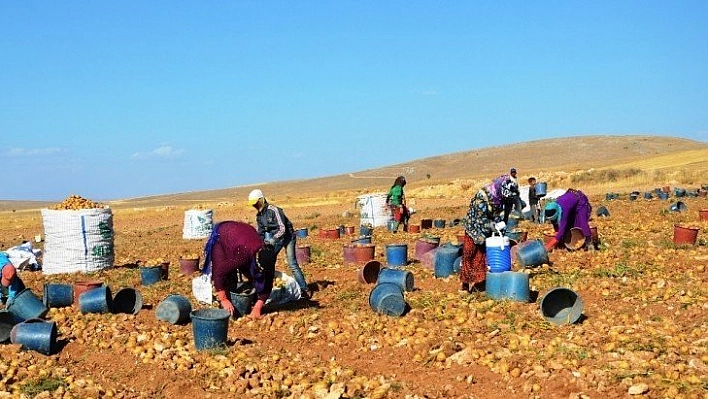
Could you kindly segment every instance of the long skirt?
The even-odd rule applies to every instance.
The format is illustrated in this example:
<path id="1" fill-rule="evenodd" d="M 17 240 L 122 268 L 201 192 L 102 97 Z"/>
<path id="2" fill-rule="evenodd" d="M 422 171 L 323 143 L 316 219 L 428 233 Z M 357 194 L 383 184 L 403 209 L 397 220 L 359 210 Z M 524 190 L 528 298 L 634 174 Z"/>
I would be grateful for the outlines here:
<path id="1" fill-rule="evenodd" d="M 476 245 L 469 235 L 465 234 L 463 241 L 463 251 L 459 273 L 461 282 L 471 285 L 477 284 L 483 282 L 486 277 L 487 268 L 486 261 L 486 247 L 483 245 Z"/>

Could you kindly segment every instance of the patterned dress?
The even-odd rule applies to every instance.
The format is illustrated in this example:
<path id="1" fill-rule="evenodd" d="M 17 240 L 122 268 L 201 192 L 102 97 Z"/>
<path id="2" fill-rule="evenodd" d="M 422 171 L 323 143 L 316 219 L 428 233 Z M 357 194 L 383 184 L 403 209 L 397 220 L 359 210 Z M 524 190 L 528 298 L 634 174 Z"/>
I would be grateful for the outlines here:
<path id="1" fill-rule="evenodd" d="M 501 201 L 494 201 L 492 192 L 495 191 L 491 186 L 487 186 L 477 192 L 477 193 L 471 200 L 465 223 L 465 236 L 463 242 L 463 252 L 460 269 L 460 279 L 463 284 L 473 285 L 485 281 L 487 269 L 485 240 L 492 235 L 493 227 L 494 223 L 501 221 L 503 208 Z"/>

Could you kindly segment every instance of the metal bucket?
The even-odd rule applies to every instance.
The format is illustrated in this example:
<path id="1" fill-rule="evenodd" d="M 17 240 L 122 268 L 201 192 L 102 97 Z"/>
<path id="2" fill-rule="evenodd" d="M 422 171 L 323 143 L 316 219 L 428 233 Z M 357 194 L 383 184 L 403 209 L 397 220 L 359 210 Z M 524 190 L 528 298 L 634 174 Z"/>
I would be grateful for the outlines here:
<path id="1" fill-rule="evenodd" d="M 195 348 L 198 350 L 206 350 L 225 346 L 227 341 L 228 328 L 230 313 L 224 309 L 210 308 L 203 308 L 191 312 L 190 315 L 192 322 L 192 326 Z"/>
<path id="2" fill-rule="evenodd" d="M 172 324 L 184 324 L 190 320 L 190 313 L 192 309 L 190 301 L 184 296 L 177 294 L 170 294 L 158 304 L 155 315 L 156 314 L 156 319 L 168 322 Z"/>
<path id="3" fill-rule="evenodd" d="M 569 324 L 577 322 L 582 314 L 584 304 L 582 298 L 575 292 L 569 288 L 557 287 L 547 292 L 542 298 L 540 302 L 540 309 L 543 316 L 546 320 L 556 325 Z"/>
<path id="4" fill-rule="evenodd" d="M 43 303 L 49 308 L 56 308 L 70 306 L 74 303 L 74 292 L 72 284 L 50 283 L 45 283 L 43 290 Z"/>
<path id="5" fill-rule="evenodd" d="M 371 309 L 378 313 L 384 314 L 389 316 L 400 317 L 405 312 L 406 304 L 402 291 L 399 285 L 391 283 L 383 283 L 379 282 L 371 291 L 369 297 L 369 302 Z"/>
<path id="6" fill-rule="evenodd" d="M 351 241 L 352 244 L 371 244 L 372 240 L 372 238 L 369 234 L 368 236 L 361 236 Z"/>
<path id="7" fill-rule="evenodd" d="M 566 249 L 573 251 L 583 248 L 585 241 L 585 237 L 581 229 L 576 227 L 574 227 L 569 230 L 565 234 L 563 239 L 563 243 Z"/>
<path id="8" fill-rule="evenodd" d="M 131 288 L 123 288 L 117 291 L 113 299 L 113 313 L 137 314 L 143 308 L 143 298 L 141 294 L 138 290 Z"/>
<path id="9" fill-rule="evenodd" d="M 35 318 L 43 318 L 47 313 L 49 309 L 30 289 L 26 288 L 18 293 L 15 298 L 7 302 L 7 310 L 13 314 L 18 320 L 22 321 Z"/>

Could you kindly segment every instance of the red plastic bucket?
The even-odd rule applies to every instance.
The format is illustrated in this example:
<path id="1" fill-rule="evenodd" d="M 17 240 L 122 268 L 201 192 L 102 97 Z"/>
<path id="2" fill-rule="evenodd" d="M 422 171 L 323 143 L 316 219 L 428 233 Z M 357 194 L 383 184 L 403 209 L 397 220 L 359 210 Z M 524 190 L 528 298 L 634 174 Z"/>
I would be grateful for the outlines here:
<path id="1" fill-rule="evenodd" d="M 699 229 L 697 228 L 678 226 L 680 225 L 674 225 L 673 244 L 684 244 L 695 245 Z"/>
<path id="2" fill-rule="evenodd" d="M 373 284 L 377 282 L 379 273 L 381 269 L 381 263 L 375 260 L 371 260 L 359 269 L 357 278 L 360 283 L 365 284 Z"/>
<path id="3" fill-rule="evenodd" d="M 699 220 L 704 221 L 708 221 L 708 209 L 701 209 L 703 210 L 699 210 Z"/>
<path id="4" fill-rule="evenodd" d="M 310 246 L 304 245 L 306 246 L 300 246 L 296 247 L 296 258 L 299 264 L 309 263 L 311 259 L 311 253 Z"/>

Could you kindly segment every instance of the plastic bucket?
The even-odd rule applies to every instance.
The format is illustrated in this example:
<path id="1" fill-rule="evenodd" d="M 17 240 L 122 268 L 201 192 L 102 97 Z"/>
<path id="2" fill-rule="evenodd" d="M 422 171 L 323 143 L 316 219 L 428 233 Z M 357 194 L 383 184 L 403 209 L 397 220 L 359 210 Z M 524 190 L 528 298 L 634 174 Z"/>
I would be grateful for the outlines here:
<path id="1" fill-rule="evenodd" d="M 168 280 L 169 274 L 169 268 L 170 264 L 169 262 L 165 262 L 160 265 L 160 271 L 161 271 L 160 275 L 160 279 L 163 280 Z"/>
<path id="2" fill-rule="evenodd" d="M 182 324 L 188 322 L 190 319 L 190 313 L 192 309 L 190 301 L 184 296 L 177 294 L 170 294 L 158 304 L 155 314 L 157 319 L 173 324 Z"/>
<path id="3" fill-rule="evenodd" d="M 585 237 L 581 229 L 576 227 L 572 227 L 564 236 L 563 243 L 565 247 L 569 250 L 573 251 L 581 249 L 585 243 Z"/>
<path id="4" fill-rule="evenodd" d="M 43 318 L 47 313 L 49 309 L 30 289 L 26 288 L 18 293 L 15 298 L 7 303 L 7 310 L 15 316 L 20 321 L 36 318 Z"/>
<path id="5" fill-rule="evenodd" d="M 485 241 L 486 247 L 486 260 L 489 271 L 493 273 L 498 273 L 511 270 L 510 244 L 508 237 L 497 236 L 487 237 Z"/>
<path id="6" fill-rule="evenodd" d="M 308 236 L 308 229 L 306 228 L 298 228 L 300 229 L 296 229 L 295 232 L 296 237 L 301 239 L 309 237 Z"/>
<path id="7" fill-rule="evenodd" d="M 439 243 L 435 241 L 426 239 L 422 238 L 415 241 L 414 254 L 415 259 L 420 260 L 422 257 L 422 255 L 438 247 Z"/>
<path id="8" fill-rule="evenodd" d="M 199 271 L 199 263 L 200 259 L 196 258 L 194 259 L 179 259 L 180 269 L 180 273 L 183 275 L 190 276 Z"/>
<path id="9" fill-rule="evenodd" d="M 190 312 L 195 348 L 198 350 L 206 350 L 226 346 L 228 329 L 230 313 L 224 309 L 210 308 L 204 308 Z"/>
<path id="10" fill-rule="evenodd" d="M 540 309 L 543 316 L 546 320 L 556 325 L 569 324 L 577 322 L 582 314 L 584 304 L 581 297 L 577 293 L 570 289 L 561 287 L 556 287 L 547 292 L 542 298 L 540 302 Z"/>
<path id="11" fill-rule="evenodd" d="M 434 268 L 434 261 L 435 253 L 436 253 L 438 249 L 437 247 L 433 249 L 424 253 L 420 258 L 420 263 L 427 268 L 433 270 Z"/>
<path id="12" fill-rule="evenodd" d="M 708 221 L 708 209 L 701 209 L 703 210 L 699 210 L 699 220 L 702 221 Z"/>
<path id="13" fill-rule="evenodd" d="M 368 226 L 362 225 L 361 225 L 359 229 L 359 232 L 360 236 L 370 236 L 372 233 L 372 228 Z"/>
<path id="14" fill-rule="evenodd" d="M 492 299 L 498 300 L 504 298 L 505 283 L 506 277 L 505 278 L 506 273 L 495 273 L 487 272 L 486 276 L 485 285 L 485 291 L 487 296 Z"/>
<path id="15" fill-rule="evenodd" d="M 599 217 L 609 217 L 610 215 L 609 210 L 604 206 L 599 206 L 596 212 L 596 215 Z"/>
<path id="16" fill-rule="evenodd" d="M 386 244 L 386 256 L 387 264 L 393 266 L 405 266 L 407 263 L 407 250 L 408 246 L 404 243 L 396 243 L 392 244 Z"/>
<path id="17" fill-rule="evenodd" d="M 355 247 L 351 245 L 344 245 L 343 248 L 343 259 L 344 263 L 356 263 L 356 260 L 354 256 L 354 251 Z"/>
<path id="18" fill-rule="evenodd" d="M 4 343 L 10 339 L 11 331 L 12 329 L 18 322 L 17 318 L 11 313 L 5 310 L 0 310 L 0 343 Z"/>
<path id="19" fill-rule="evenodd" d="M 682 188 L 675 188 L 674 191 L 674 196 L 679 198 L 682 197 L 686 196 L 686 190 Z"/>
<path id="20" fill-rule="evenodd" d="M 539 266 L 543 264 L 547 264 L 549 262 L 548 253 L 540 240 L 529 240 L 521 243 L 516 246 L 517 262 L 523 267 Z"/>
<path id="21" fill-rule="evenodd" d="M 657 194 L 660 200 L 668 200 L 670 194 L 663 192 Z"/>
<path id="22" fill-rule="evenodd" d="M 319 231 L 319 236 L 320 238 L 331 239 L 339 239 L 340 237 L 340 233 L 338 228 L 333 228 L 335 229 L 323 229 Z"/>
<path id="23" fill-rule="evenodd" d="M 43 290 L 43 303 L 49 308 L 56 308 L 69 306 L 73 304 L 74 300 L 74 290 L 72 284 L 50 283 L 45 283 Z"/>
<path id="24" fill-rule="evenodd" d="M 437 278 L 444 278 L 449 276 L 454 273 L 453 268 L 454 261 L 460 256 L 460 251 L 458 247 L 448 245 L 439 247 L 434 256 L 434 276 Z"/>
<path id="25" fill-rule="evenodd" d="M 676 203 L 671 205 L 669 208 L 670 211 L 675 212 L 686 212 L 688 211 L 688 207 L 685 203 L 681 201 L 677 201 Z"/>
<path id="26" fill-rule="evenodd" d="M 651 200 L 653 197 L 652 193 L 650 192 L 644 192 L 643 197 L 646 200 Z"/>
<path id="27" fill-rule="evenodd" d="M 252 306 L 256 299 L 255 288 L 249 283 L 241 283 L 235 291 L 229 293 L 231 303 L 233 304 L 236 311 L 234 314 L 234 318 L 245 316 L 251 312 Z"/>
<path id="28" fill-rule="evenodd" d="M 296 249 L 296 258 L 298 262 L 298 264 L 302 264 L 309 263 L 311 260 L 311 251 L 310 246 L 304 245 L 306 246 L 297 246 Z"/>
<path id="29" fill-rule="evenodd" d="M 372 240 L 372 238 L 369 234 L 369 236 L 361 236 L 351 241 L 352 244 L 371 244 Z"/>
<path id="30" fill-rule="evenodd" d="M 371 309 L 378 313 L 384 314 L 389 316 L 400 317 L 405 311 L 406 307 L 406 303 L 403 296 L 403 292 L 399 286 L 399 285 L 391 283 L 383 283 L 379 282 L 371 291 L 369 297 L 369 302 Z"/>
<path id="31" fill-rule="evenodd" d="M 344 235 L 345 235 L 345 226 L 343 225 L 341 225 L 337 227 L 338 232 L 340 237 Z"/>
<path id="32" fill-rule="evenodd" d="M 444 228 L 445 226 L 446 221 L 443 219 L 435 219 L 433 222 L 433 226 L 436 228 Z"/>
<path id="33" fill-rule="evenodd" d="M 684 244 L 695 245 L 699 229 L 691 227 L 685 227 L 677 225 L 674 225 L 673 244 Z"/>
<path id="34" fill-rule="evenodd" d="M 529 302 L 530 297 L 529 276 L 527 273 L 509 271 L 509 272 L 502 273 L 507 275 L 505 278 L 505 296 L 509 299 L 520 302 Z"/>
<path id="35" fill-rule="evenodd" d="M 639 195 L 639 193 L 637 192 L 633 192 L 629 194 L 629 200 L 632 201 L 636 201 L 638 199 Z"/>
<path id="36" fill-rule="evenodd" d="M 371 260 L 365 264 L 359 269 L 357 277 L 358 281 L 363 284 L 375 284 L 378 280 L 379 273 L 381 269 L 381 263 L 375 260 Z"/>
<path id="37" fill-rule="evenodd" d="M 411 233 L 419 233 L 421 228 L 419 224 L 410 224 L 408 228 L 408 232 Z"/>
<path id="38" fill-rule="evenodd" d="M 538 197 L 542 197 L 546 195 L 547 193 L 547 183 L 545 182 L 537 182 L 535 186 L 535 195 Z"/>
<path id="39" fill-rule="evenodd" d="M 110 288 L 107 286 L 102 286 L 82 293 L 79 297 L 79 306 L 82 314 L 91 313 L 108 313 L 112 311 L 112 298 Z"/>
<path id="40" fill-rule="evenodd" d="M 375 253 L 375 246 L 371 244 L 355 244 L 353 247 L 353 254 L 355 262 L 359 263 L 366 262 L 374 259 Z"/>
<path id="41" fill-rule="evenodd" d="M 377 280 L 378 284 L 387 283 L 395 284 L 400 287 L 401 291 L 412 291 L 414 288 L 414 277 L 412 273 L 408 271 L 404 270 L 388 268 L 385 267 L 380 269 Z"/>
<path id="42" fill-rule="evenodd" d="M 505 236 L 516 243 L 519 243 L 525 241 L 527 237 L 527 231 L 516 229 L 512 230 L 508 230 L 505 232 Z"/>
<path id="43" fill-rule="evenodd" d="M 12 344 L 21 344 L 23 348 L 36 351 L 46 355 L 50 355 L 54 353 L 56 346 L 57 329 L 55 322 L 42 320 L 43 319 L 33 318 L 25 321 L 14 326 L 11 331 L 10 337 Z"/>
<path id="44" fill-rule="evenodd" d="M 140 267 L 141 284 L 144 286 L 148 286 L 156 283 L 161 280 L 162 270 L 161 266 L 149 266 L 147 267 Z"/>
<path id="45" fill-rule="evenodd" d="M 78 305 L 80 295 L 85 292 L 94 289 L 101 287 L 104 284 L 100 281 L 78 281 L 74 283 L 73 293 L 74 297 L 73 300 L 74 304 Z"/>
<path id="46" fill-rule="evenodd" d="M 421 219 L 421 224 L 420 222 L 421 228 L 422 229 L 428 229 L 432 228 L 432 223 L 433 223 L 432 219 Z"/>
<path id="47" fill-rule="evenodd" d="M 353 226 L 345 226 L 344 228 L 344 232 L 346 235 L 350 235 L 354 234 L 355 231 L 355 227 Z"/>
<path id="48" fill-rule="evenodd" d="M 113 313 L 137 314 L 143 308 L 143 298 L 141 294 L 138 290 L 131 288 L 123 288 L 117 291 L 113 299 Z"/>

